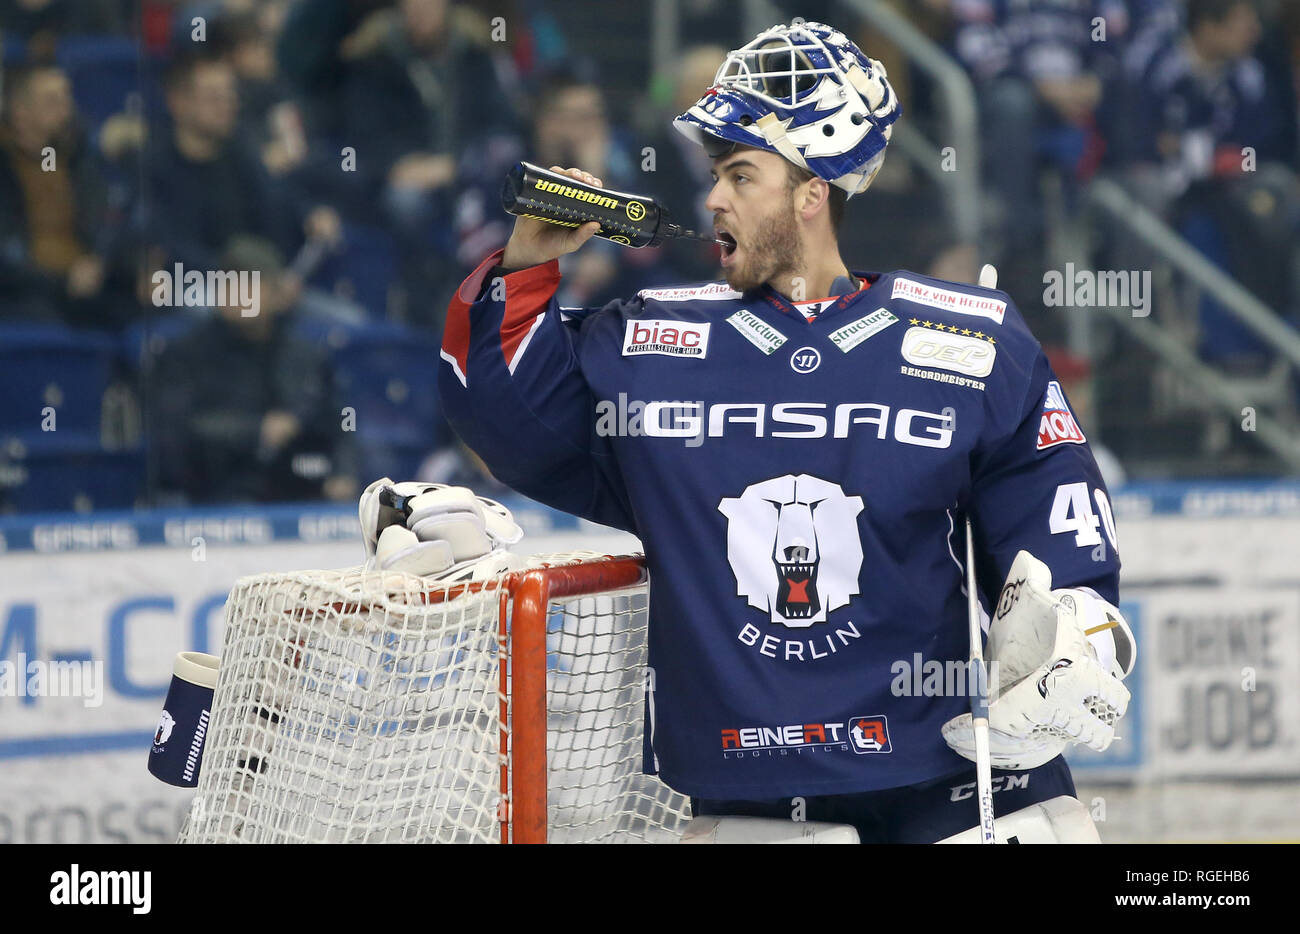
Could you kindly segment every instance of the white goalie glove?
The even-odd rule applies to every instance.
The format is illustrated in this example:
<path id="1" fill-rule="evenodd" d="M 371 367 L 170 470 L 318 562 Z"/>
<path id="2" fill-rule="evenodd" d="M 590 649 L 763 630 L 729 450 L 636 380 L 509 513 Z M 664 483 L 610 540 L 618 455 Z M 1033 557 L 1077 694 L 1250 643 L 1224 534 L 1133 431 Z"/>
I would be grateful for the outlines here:
<path id="1" fill-rule="evenodd" d="M 1048 762 L 1071 744 L 1081 744 L 1098 751 L 1106 749 L 1115 737 L 1115 724 L 1126 711 L 1131 695 L 1121 681 L 1134 667 L 1136 649 L 1132 633 L 1117 608 L 1086 589 L 1051 589 L 1051 570 L 1023 549 L 1014 560 L 989 629 L 986 654 L 990 669 L 989 710 L 991 762 L 994 769 L 1027 770 Z M 974 762 L 975 750 L 971 713 L 948 720 L 942 729 L 943 738 L 954 751 Z"/>
<path id="2" fill-rule="evenodd" d="M 360 497 L 359 515 L 366 552 L 366 568 L 401 572 L 444 579 L 480 579 L 519 567 L 520 561 L 505 549 L 521 540 L 523 532 L 506 507 L 465 487 L 416 482 L 395 483 L 387 477 L 370 484 Z"/>

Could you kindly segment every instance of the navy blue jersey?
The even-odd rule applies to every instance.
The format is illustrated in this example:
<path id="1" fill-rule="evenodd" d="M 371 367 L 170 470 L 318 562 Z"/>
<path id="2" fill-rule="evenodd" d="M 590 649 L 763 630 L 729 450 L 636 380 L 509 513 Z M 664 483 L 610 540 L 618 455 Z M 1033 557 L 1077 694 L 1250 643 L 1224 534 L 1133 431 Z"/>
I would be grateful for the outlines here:
<path id="1" fill-rule="evenodd" d="M 969 655 L 964 575 L 964 515 L 973 518 L 982 602 L 996 596 L 1017 551 L 1025 548 L 1050 566 L 1056 587 L 1088 586 L 1115 603 L 1119 565 L 1107 494 L 1084 434 L 1035 339 L 1006 293 L 906 273 L 862 273 L 864 288 L 829 302 L 812 321 L 769 287 L 739 295 L 724 283 L 646 291 L 595 310 L 562 310 L 553 299 L 560 277 L 554 262 L 489 279 L 498 252 L 465 281 L 450 304 L 439 385 L 451 425 L 503 483 L 548 505 L 639 535 L 651 570 L 647 770 L 682 792 L 704 798 L 746 799 L 851 793 L 915 784 L 959 771 L 966 764 L 941 739 L 940 725 L 969 708 L 969 699 L 925 678 L 939 666 L 958 667 Z"/>

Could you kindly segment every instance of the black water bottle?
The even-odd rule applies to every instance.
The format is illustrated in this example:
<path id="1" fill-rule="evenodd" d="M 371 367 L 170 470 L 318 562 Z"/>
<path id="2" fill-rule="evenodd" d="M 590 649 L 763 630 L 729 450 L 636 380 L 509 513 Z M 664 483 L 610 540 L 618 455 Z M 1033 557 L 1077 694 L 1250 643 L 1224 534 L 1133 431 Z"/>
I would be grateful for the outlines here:
<path id="1" fill-rule="evenodd" d="M 508 213 L 575 228 L 593 221 L 600 222 L 601 228 L 595 235 L 629 247 L 656 246 L 670 238 L 684 238 L 712 241 L 713 237 L 685 229 L 670 220 L 667 210 L 652 197 L 615 191 L 586 184 L 569 176 L 548 170 L 527 162 L 521 162 L 508 173 L 502 191 L 502 206 Z"/>

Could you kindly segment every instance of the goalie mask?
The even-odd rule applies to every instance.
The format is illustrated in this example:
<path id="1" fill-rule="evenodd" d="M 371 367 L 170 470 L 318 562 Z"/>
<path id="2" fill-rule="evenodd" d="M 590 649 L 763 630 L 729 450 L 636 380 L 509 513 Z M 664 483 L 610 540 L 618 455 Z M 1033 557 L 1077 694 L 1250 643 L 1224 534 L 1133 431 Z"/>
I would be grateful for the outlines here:
<path id="1" fill-rule="evenodd" d="M 843 33 L 819 23 L 807 22 L 768 29 L 742 48 L 729 52 L 714 79 L 714 84 L 695 105 L 674 120 L 674 127 L 703 146 L 711 157 L 721 156 L 738 144 L 773 152 L 853 195 L 866 189 L 881 167 L 894 122 L 902 111 L 881 63 L 867 57 Z"/>

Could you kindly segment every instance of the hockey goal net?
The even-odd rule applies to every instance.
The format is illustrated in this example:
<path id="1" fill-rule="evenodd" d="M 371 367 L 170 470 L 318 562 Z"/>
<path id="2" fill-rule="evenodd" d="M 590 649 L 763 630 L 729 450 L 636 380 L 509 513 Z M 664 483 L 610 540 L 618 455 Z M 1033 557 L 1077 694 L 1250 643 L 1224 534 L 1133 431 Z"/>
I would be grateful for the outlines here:
<path id="1" fill-rule="evenodd" d="M 445 584 L 410 575 L 356 569 L 268 574 L 238 580 L 227 602 L 223 653 L 196 796 L 181 835 L 181 842 L 662 842 L 675 840 L 689 815 L 689 801 L 641 770 L 646 678 L 647 587 L 642 559 L 554 555 L 528 559 L 528 568 L 470 584 Z"/>

